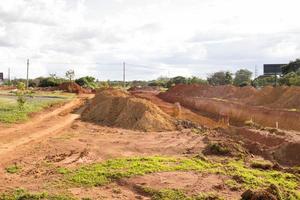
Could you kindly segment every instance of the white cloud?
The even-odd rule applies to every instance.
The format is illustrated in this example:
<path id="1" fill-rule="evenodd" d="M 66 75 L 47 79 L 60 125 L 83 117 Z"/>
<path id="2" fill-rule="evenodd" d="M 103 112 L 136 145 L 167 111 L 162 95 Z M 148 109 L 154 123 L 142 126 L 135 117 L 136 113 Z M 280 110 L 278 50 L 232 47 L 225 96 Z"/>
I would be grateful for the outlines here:
<path id="1" fill-rule="evenodd" d="M 220 70 L 236 70 L 239 66 L 247 67 L 252 70 L 255 65 L 260 66 L 264 63 L 287 62 L 296 58 L 300 52 L 300 25 L 298 21 L 300 14 L 298 10 L 300 4 L 298 0 L 226 0 L 113 0 L 12 0 L 0 2 L 0 71 L 6 71 L 7 67 L 11 67 L 15 77 L 23 77 L 27 58 L 31 58 L 31 76 L 33 77 L 55 72 L 62 76 L 68 68 L 74 68 L 77 76 L 88 75 L 95 75 L 102 79 L 122 79 L 122 61 L 145 66 L 128 66 L 128 79 L 151 79 L 161 75 L 195 75 L 204 76 L 210 72 Z"/>

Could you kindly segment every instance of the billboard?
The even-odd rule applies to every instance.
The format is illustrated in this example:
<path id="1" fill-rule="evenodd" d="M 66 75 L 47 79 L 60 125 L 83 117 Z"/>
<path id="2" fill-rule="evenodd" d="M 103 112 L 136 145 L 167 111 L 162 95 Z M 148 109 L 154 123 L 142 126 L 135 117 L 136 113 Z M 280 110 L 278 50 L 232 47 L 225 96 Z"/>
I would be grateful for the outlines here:
<path id="1" fill-rule="evenodd" d="M 264 75 L 276 75 L 274 74 L 281 75 L 282 73 L 282 67 L 287 64 L 264 64 Z"/>
<path id="2" fill-rule="evenodd" d="M 0 82 L 4 81 L 4 77 L 3 72 L 0 72 Z"/>

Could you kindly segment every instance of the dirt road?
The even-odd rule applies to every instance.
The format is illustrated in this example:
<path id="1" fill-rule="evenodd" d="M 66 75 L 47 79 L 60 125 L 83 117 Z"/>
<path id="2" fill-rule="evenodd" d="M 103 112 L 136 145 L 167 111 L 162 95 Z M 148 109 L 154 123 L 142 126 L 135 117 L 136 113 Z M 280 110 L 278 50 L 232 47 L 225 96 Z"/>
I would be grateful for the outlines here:
<path id="1" fill-rule="evenodd" d="M 89 98 L 86 96 L 84 97 L 79 97 L 52 111 L 45 111 L 39 114 L 32 118 L 29 122 L 8 128 L 1 128 L 0 133 L 0 156 L 9 152 L 13 150 L 19 146 L 45 137 L 59 132 L 65 128 L 72 124 L 75 119 L 79 118 L 80 114 L 83 110 L 83 107 L 75 112 L 71 112 L 81 106 L 82 106 L 85 98 Z"/>

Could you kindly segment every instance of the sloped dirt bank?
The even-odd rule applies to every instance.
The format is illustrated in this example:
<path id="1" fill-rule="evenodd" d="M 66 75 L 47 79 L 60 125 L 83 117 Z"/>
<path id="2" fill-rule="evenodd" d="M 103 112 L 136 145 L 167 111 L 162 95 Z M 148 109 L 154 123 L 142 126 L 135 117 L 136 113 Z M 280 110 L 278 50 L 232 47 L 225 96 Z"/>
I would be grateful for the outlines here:
<path id="1" fill-rule="evenodd" d="M 230 123 L 238 123 L 243 124 L 247 121 L 251 120 L 254 122 L 263 126 L 272 127 L 276 127 L 277 125 L 282 129 L 291 130 L 295 130 L 300 131 L 300 112 L 280 109 L 275 109 L 267 107 L 257 106 L 252 106 L 242 102 L 227 99 L 213 98 L 209 98 L 207 92 L 208 90 L 201 91 L 201 87 L 208 87 L 206 86 L 181 86 L 179 85 L 164 93 L 160 93 L 159 97 L 166 101 L 174 103 L 178 101 L 182 105 L 192 109 L 208 113 L 217 118 L 221 116 L 226 116 L 230 119 Z M 202 92 L 203 96 L 199 93 Z"/>
<path id="2" fill-rule="evenodd" d="M 98 92 L 92 102 L 84 112 L 82 115 L 82 120 L 89 121 L 103 125 L 115 127 L 119 127 L 127 129 L 139 130 L 144 131 L 168 131 L 176 129 L 174 120 L 170 116 L 165 113 L 158 107 L 154 104 L 144 99 L 136 98 L 132 96 L 128 93 L 124 91 L 115 89 L 106 89 Z"/>
<path id="3" fill-rule="evenodd" d="M 232 137 L 237 141 L 242 141 L 244 145 L 249 151 L 250 153 L 263 156 L 265 158 L 278 163 L 285 166 L 300 166 L 300 140 L 299 135 L 293 132 L 287 133 L 283 135 L 278 135 L 269 131 L 257 130 L 253 129 L 245 128 L 230 127 L 229 129 L 225 130 L 225 133 Z"/>
<path id="4" fill-rule="evenodd" d="M 214 98 L 233 101 L 248 105 L 257 106 L 263 106 L 268 108 L 285 109 L 293 109 L 300 110 L 300 87 L 293 86 L 289 87 L 285 86 L 276 87 L 272 87 L 268 86 L 260 89 L 256 89 L 252 87 L 237 87 L 230 85 L 221 86 L 199 85 L 198 84 L 188 85 L 179 84 L 169 90 L 167 94 L 178 96 L 191 97 Z"/>

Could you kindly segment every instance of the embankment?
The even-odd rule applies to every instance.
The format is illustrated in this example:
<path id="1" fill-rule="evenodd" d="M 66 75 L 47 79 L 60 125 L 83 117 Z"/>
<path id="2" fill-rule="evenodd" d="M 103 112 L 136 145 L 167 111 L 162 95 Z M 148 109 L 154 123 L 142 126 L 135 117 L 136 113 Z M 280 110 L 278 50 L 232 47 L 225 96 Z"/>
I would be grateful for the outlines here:
<path id="1" fill-rule="evenodd" d="M 299 88 L 283 88 L 275 89 L 273 90 L 288 91 L 287 97 L 285 104 L 285 108 L 273 108 L 277 104 L 274 100 L 270 101 L 269 95 L 276 92 L 272 91 L 267 95 L 265 91 L 271 89 L 268 88 L 258 91 L 253 88 L 239 88 L 232 86 L 215 87 L 211 86 L 195 85 L 178 85 L 164 93 L 160 93 L 159 97 L 166 101 L 174 103 L 178 101 L 182 105 L 194 110 L 199 110 L 197 111 L 208 113 L 216 118 L 220 116 L 228 116 L 230 119 L 230 123 L 243 123 L 249 120 L 264 126 L 271 127 L 275 127 L 278 123 L 279 128 L 287 130 L 295 130 L 300 131 L 300 112 L 297 110 L 289 110 L 293 107 L 296 108 L 300 107 L 297 103 L 298 93 Z M 276 95 L 278 100 L 283 101 L 281 96 Z M 263 96 L 266 96 L 266 101 L 262 102 Z M 292 93 L 291 89 L 295 91 L 293 96 Z M 261 103 L 257 100 L 256 102 L 254 99 L 259 99 Z M 261 95 L 262 91 L 266 95 Z M 249 102 L 253 104 L 252 106 Z"/>

